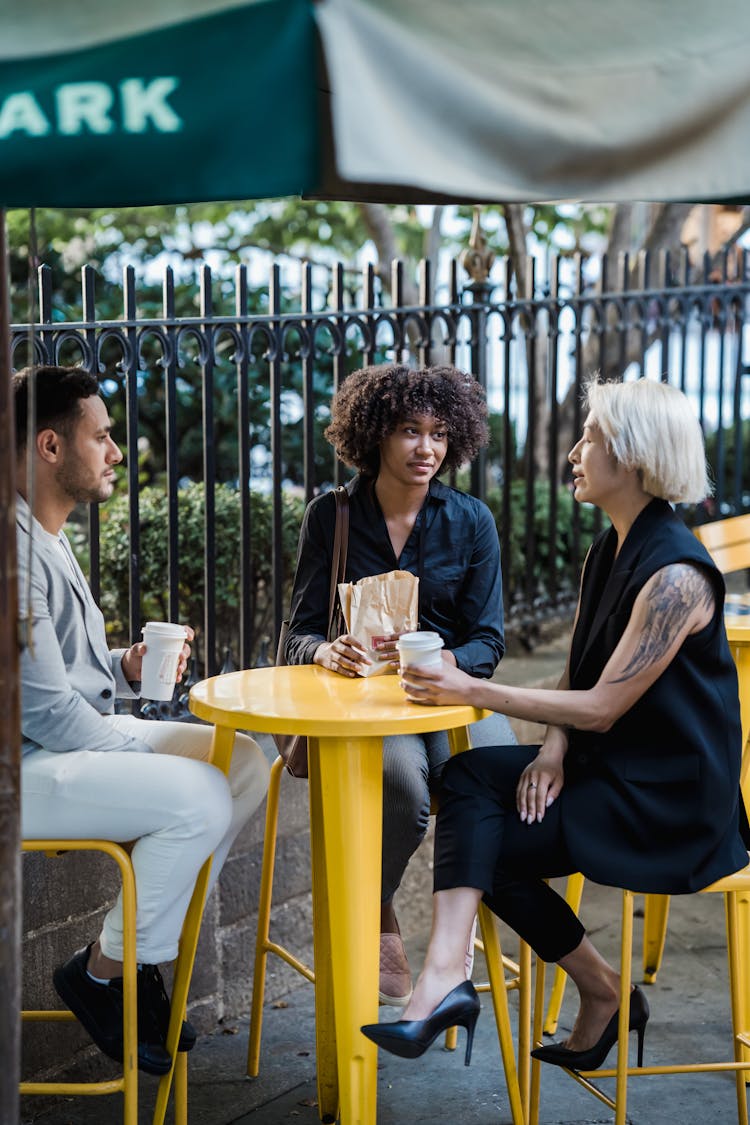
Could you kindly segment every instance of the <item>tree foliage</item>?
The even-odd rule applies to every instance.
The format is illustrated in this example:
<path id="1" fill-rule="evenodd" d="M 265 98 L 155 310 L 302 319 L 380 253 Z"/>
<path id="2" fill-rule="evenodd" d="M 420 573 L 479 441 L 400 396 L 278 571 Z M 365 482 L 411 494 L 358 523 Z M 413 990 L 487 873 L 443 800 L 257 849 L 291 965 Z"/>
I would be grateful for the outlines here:
<path id="1" fill-rule="evenodd" d="M 211 261 L 219 277 L 238 262 L 247 262 L 253 250 L 329 264 L 338 260 L 353 268 L 360 259 L 362 248 L 372 240 L 385 271 L 391 264 L 384 243 L 378 244 L 378 230 L 389 232 L 388 246 L 408 263 L 416 263 L 434 244 L 434 225 L 438 226 L 439 245 L 457 257 L 468 242 L 473 210 L 465 206 L 454 208 L 446 222 L 446 209 L 400 205 L 363 204 L 315 200 L 287 199 L 118 209 L 66 210 L 45 209 L 33 212 L 33 230 L 28 210 L 12 210 L 8 216 L 14 320 L 25 321 L 30 257 L 52 267 L 56 310 L 70 318 L 80 309 L 80 268 L 87 263 L 98 269 L 97 298 L 102 312 L 110 308 L 115 317 L 122 312 L 117 292 L 123 265 L 132 264 L 140 274 L 156 260 L 171 264 L 177 275 L 179 307 L 195 312 L 197 263 Z M 522 208 L 526 228 L 543 245 L 583 249 L 590 236 L 604 232 L 612 208 L 544 204 Z M 505 208 L 486 206 L 483 211 L 483 223 L 489 244 L 499 255 L 509 252 Z M 144 303 L 160 299 L 160 283 L 144 287 L 139 279 L 139 292 Z"/>

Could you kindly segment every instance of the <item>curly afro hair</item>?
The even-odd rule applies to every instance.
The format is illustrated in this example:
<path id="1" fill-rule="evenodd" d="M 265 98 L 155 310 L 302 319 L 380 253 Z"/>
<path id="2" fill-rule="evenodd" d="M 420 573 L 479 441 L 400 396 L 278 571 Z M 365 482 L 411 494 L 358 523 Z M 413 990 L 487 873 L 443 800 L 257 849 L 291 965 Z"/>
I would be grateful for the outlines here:
<path id="1" fill-rule="evenodd" d="M 474 376 L 450 366 L 434 366 L 418 369 L 392 363 L 355 370 L 346 378 L 333 398 L 331 408 L 332 420 L 324 435 L 334 447 L 339 458 L 365 475 L 375 477 L 379 470 L 380 460 L 379 445 L 405 418 L 429 415 L 445 423 L 448 431 L 448 448 L 440 472 L 454 469 L 474 458 L 480 448 L 488 442 L 487 406 L 484 392 Z"/>

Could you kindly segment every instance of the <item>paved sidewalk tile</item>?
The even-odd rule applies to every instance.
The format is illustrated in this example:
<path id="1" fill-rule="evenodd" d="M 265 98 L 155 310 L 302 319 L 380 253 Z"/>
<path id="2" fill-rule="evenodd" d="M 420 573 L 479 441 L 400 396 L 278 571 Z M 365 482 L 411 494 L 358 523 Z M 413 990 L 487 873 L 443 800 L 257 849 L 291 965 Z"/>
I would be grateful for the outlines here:
<path id="1" fill-rule="evenodd" d="M 200 1040 L 190 1058 L 190 1125 L 316 1125 L 313 990 L 306 984 L 288 994 L 280 1006 L 269 1006 L 265 1011 L 260 1077 L 246 1079 L 247 1020 L 242 1020 Z M 673 897 L 665 962 L 657 984 L 646 990 L 652 1013 L 645 1039 L 646 1062 L 687 1061 L 700 1052 L 704 1059 L 728 1058 L 730 1039 L 722 902 L 719 895 Z M 449 1054 L 438 1042 L 420 1060 L 408 1061 L 380 1053 L 377 1125 L 434 1125 L 438 1122 L 465 1125 L 506 1125 L 510 1118 L 490 999 L 485 995 L 470 1068 L 463 1067 L 463 1030 L 459 1031 L 458 1051 Z M 735 1086 L 731 1074 L 644 1078 L 630 1082 L 629 1119 L 634 1125 L 691 1125 L 709 1118 L 716 1125 L 736 1121 Z M 596 1125 L 613 1120 L 611 1113 L 559 1070 L 547 1066 L 543 1072 L 541 1125 Z M 24 1121 L 56 1125 L 114 1125 L 121 1120 L 119 1097 L 104 1099 L 71 1099 L 34 1108 L 34 1099 L 24 1099 Z M 617 956 L 619 896 L 616 891 L 587 884 L 581 913 L 593 940 L 610 959 Z M 156 1082 L 143 1078 L 140 1123 L 148 1125 Z M 569 988 L 559 1032 L 563 1037 L 575 1014 L 575 997 Z M 420 965 L 427 934 L 414 946 L 413 965 Z M 397 1018 L 397 1011 L 383 1008 L 383 1017 Z M 504 942 L 505 952 L 514 953 L 511 940 Z M 482 966 L 479 957 L 474 979 L 481 977 Z M 639 958 L 640 932 L 636 932 L 636 951 Z M 515 999 L 510 1000 L 515 1020 Z"/>

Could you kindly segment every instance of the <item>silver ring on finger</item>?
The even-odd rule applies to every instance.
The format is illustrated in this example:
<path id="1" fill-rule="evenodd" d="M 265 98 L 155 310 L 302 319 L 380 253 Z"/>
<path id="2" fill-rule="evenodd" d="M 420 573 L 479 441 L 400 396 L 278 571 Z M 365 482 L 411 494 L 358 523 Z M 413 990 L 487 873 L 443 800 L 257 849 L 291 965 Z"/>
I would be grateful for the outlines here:
<path id="1" fill-rule="evenodd" d="M 533 789 L 537 788 L 537 784 L 535 783 L 529 783 L 528 787 L 529 789 Z"/>

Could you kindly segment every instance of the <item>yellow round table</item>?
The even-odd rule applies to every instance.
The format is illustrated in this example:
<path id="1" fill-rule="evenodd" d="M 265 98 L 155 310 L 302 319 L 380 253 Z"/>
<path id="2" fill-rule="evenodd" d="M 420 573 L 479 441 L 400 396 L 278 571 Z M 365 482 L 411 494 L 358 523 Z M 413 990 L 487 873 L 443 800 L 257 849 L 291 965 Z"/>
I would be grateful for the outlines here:
<path id="1" fill-rule="evenodd" d="M 382 834 L 382 736 L 448 730 L 453 753 L 469 748 L 467 727 L 487 713 L 470 706 L 422 706 L 408 702 L 395 674 L 351 679 L 312 665 L 245 670 L 216 677 L 195 685 L 190 691 L 190 709 L 195 715 L 214 724 L 214 763 L 227 770 L 236 729 L 267 733 L 306 734 L 309 740 L 309 785 L 313 903 L 318 1102 L 322 1121 L 336 1121 L 340 1109 L 341 1125 L 376 1125 L 376 1048 L 360 1033 L 360 1026 L 378 1019 L 379 926 Z"/>

